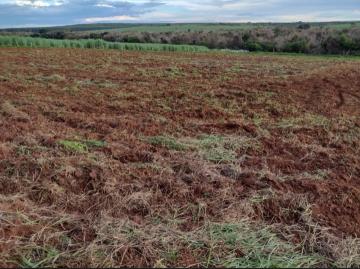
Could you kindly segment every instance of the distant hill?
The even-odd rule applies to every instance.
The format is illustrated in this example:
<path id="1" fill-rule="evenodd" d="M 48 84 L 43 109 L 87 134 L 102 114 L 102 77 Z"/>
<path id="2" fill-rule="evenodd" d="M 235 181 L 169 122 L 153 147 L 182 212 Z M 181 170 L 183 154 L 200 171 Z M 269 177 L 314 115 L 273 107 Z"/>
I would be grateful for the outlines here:
<path id="1" fill-rule="evenodd" d="M 339 29 L 343 29 L 360 26 L 360 21 L 355 21 L 353 22 L 312 22 L 306 23 L 302 22 L 290 23 L 156 23 L 152 24 L 122 23 L 110 23 L 88 24 L 81 24 L 64 26 L 48 27 L 13 28 L 0 29 L 3 32 L 10 32 L 14 33 L 19 32 L 27 32 L 34 33 L 44 31 L 61 31 L 88 32 L 109 31 L 132 32 L 173 32 L 196 31 L 206 31 L 229 30 L 239 30 L 259 28 L 265 28 L 284 27 L 295 28 L 304 25 L 309 25 L 313 27 L 319 27 Z"/>

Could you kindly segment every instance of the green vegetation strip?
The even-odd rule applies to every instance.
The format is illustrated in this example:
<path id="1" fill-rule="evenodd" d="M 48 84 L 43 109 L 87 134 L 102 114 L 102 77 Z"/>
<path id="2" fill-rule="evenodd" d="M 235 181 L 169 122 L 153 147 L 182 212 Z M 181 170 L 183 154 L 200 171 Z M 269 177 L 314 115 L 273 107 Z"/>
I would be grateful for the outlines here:
<path id="1" fill-rule="evenodd" d="M 143 51 L 171 51 L 194 52 L 199 52 L 208 51 L 209 49 L 203 46 L 181 45 L 159 44 L 151 44 L 129 43 L 109 42 L 98 39 L 74 40 L 59 40 L 53 39 L 39 38 L 16 36 L 0 36 L 0 47 L 18 47 L 41 48 L 77 48 L 100 49 L 128 50 Z"/>
<path id="2" fill-rule="evenodd" d="M 59 140 L 61 141 L 56 142 L 67 150 L 72 152 L 83 153 L 84 153 L 88 152 L 89 148 L 99 148 L 104 147 L 106 146 L 106 142 L 102 141 L 92 140 L 74 141 L 70 140 Z"/>

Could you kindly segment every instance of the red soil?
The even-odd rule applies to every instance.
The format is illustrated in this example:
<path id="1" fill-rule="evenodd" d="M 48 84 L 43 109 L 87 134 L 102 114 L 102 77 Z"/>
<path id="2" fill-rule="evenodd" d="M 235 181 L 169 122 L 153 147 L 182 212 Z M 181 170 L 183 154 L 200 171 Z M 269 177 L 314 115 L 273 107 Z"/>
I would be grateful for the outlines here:
<path id="1" fill-rule="evenodd" d="M 166 216 L 171 212 L 184 210 L 182 229 L 186 231 L 193 230 L 206 220 L 219 221 L 239 218 L 244 213 L 238 203 L 270 189 L 274 193 L 253 205 L 253 217 L 270 223 L 299 224 L 306 208 L 300 201 L 305 199 L 311 210 L 312 221 L 330 229 L 337 236 L 360 236 L 360 63 L 356 61 L 322 60 L 315 58 L 290 58 L 284 57 L 212 54 L 116 52 L 91 50 L 72 50 L 0 49 L 0 103 L 7 102 L 30 117 L 27 121 L 3 110 L 0 117 L 0 194 L 5 197 L 14 197 L 1 205 L 1 212 L 21 212 L 31 214 L 33 207 L 45 208 L 76 216 L 83 226 L 79 228 L 70 223 L 53 229 L 67 231 L 76 243 L 92 242 L 96 235 L 89 222 L 100 218 L 105 210 L 112 218 L 127 218 L 140 225 L 147 223 L 152 216 Z M 144 137 L 162 135 L 178 138 L 196 138 L 203 134 L 246 137 L 257 141 L 258 147 L 238 148 L 234 166 L 227 163 L 212 163 L 201 158 L 195 149 L 176 151 L 147 143 Z M 63 139 L 73 140 L 82 139 L 106 141 L 106 146 L 88 149 L 92 157 L 67 151 L 57 143 Z M 8 244 L 0 244 L 0 250 L 5 250 L 16 236 L 28 236 L 41 228 L 36 225 L 16 226 L 1 224 L 1 237 L 8 239 Z M 195 221 L 188 205 L 201 203 L 207 211 Z M 191 253 L 184 251 L 180 260 L 184 266 L 197 263 Z M 126 253 L 125 259 L 135 258 L 136 253 Z M 148 264 L 143 260 L 139 260 L 138 265 Z"/>

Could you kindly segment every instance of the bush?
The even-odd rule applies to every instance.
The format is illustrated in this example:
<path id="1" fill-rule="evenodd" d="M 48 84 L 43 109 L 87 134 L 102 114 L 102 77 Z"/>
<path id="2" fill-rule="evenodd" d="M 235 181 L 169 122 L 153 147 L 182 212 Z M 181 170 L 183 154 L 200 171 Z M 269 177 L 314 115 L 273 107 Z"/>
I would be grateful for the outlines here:
<path id="1" fill-rule="evenodd" d="M 262 51 L 263 49 L 261 44 L 257 42 L 252 41 L 249 41 L 245 42 L 245 49 L 249 50 L 250 51 Z"/>
<path id="2" fill-rule="evenodd" d="M 141 43 L 141 41 L 138 37 L 134 36 L 127 36 L 123 38 L 124 42 L 131 43 Z"/>
<path id="3" fill-rule="evenodd" d="M 304 53 L 308 51 L 308 48 L 307 41 L 304 39 L 296 37 L 297 38 L 293 38 L 290 42 L 286 43 L 283 49 L 284 52 Z"/>
<path id="4" fill-rule="evenodd" d="M 272 52 L 276 50 L 276 44 L 271 42 L 263 42 L 262 44 L 261 42 L 262 51 Z"/>
<path id="5" fill-rule="evenodd" d="M 327 53 L 348 54 L 355 54 L 360 51 L 360 42 L 357 42 L 345 34 L 344 33 L 340 35 L 335 37 L 328 37 L 325 42 L 321 43 L 324 49 Z"/>

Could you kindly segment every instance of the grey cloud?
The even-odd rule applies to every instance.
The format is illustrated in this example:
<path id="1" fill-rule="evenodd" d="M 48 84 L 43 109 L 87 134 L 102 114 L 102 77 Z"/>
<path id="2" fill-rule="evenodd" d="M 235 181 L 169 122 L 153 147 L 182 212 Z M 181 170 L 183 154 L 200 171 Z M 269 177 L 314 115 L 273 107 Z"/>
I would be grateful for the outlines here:
<path id="1" fill-rule="evenodd" d="M 65 3 L 60 6 L 52 6 L 39 8 L 35 8 L 30 6 L 20 6 L 13 4 L 1 4 L 1 0 L 0 1 L 0 27 L 26 25 L 57 25 L 81 23 L 87 18 L 95 17 L 100 18 L 119 16 L 134 16 L 139 18 L 138 22 L 157 22 L 160 20 L 163 22 L 191 22 L 232 21 L 278 21 L 295 19 L 299 18 L 321 20 L 335 19 L 342 20 L 360 20 L 360 14 L 353 10 L 360 10 L 360 0 L 302 0 L 298 1 L 290 0 L 150 0 L 146 1 L 130 0 L 61 0 Z M 154 15 L 151 15 L 151 11 L 155 11 Z M 161 20 L 161 15 L 165 16 Z"/>
<path id="2" fill-rule="evenodd" d="M 35 7 L 27 5 L 20 6 L 15 4 L 0 4 L 0 26 L 23 25 L 57 25 L 83 22 L 84 19 L 91 17 L 98 17 L 119 16 L 123 15 L 132 16 L 138 16 L 150 11 L 164 3 L 154 1 L 150 1 L 143 3 L 132 3 L 128 1 L 117 2 L 106 0 L 75 0 L 66 2 L 62 5 L 58 6 L 53 5 L 46 7 Z M 103 5 L 108 5 L 114 8 L 109 8 Z"/>

